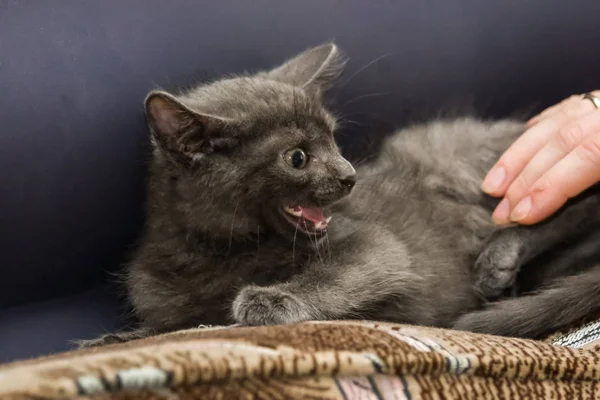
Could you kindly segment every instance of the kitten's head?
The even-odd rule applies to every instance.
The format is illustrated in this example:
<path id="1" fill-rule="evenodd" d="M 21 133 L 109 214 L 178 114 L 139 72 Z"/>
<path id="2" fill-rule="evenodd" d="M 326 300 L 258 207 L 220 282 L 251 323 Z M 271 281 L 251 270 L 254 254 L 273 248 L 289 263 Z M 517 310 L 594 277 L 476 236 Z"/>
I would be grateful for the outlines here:
<path id="1" fill-rule="evenodd" d="M 335 44 L 325 44 L 304 52 L 275 69 L 249 76 L 234 77 L 198 87 L 178 95 L 156 90 L 147 97 L 145 106 L 154 146 L 153 179 L 150 183 L 151 197 L 162 213 L 169 211 L 189 227 L 206 231 L 217 237 L 242 236 L 250 233 L 271 232 L 292 239 L 296 235 L 323 235 L 329 220 L 322 209 L 348 195 L 355 182 L 355 169 L 341 155 L 334 141 L 335 119 L 322 105 L 321 95 L 338 75 L 344 63 Z"/>

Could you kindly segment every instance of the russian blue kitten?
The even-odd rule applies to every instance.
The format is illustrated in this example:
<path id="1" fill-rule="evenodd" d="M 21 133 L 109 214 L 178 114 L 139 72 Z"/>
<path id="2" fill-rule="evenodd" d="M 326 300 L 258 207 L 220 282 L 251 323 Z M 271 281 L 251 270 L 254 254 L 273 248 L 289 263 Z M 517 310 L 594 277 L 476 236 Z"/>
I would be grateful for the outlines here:
<path id="1" fill-rule="evenodd" d="M 107 336 L 90 344 L 108 343 L 204 324 L 275 324 L 311 320 L 360 318 L 472 330 L 503 335 L 534 336 L 582 317 L 596 307 L 600 297 L 585 298 L 587 292 L 600 289 L 600 270 L 591 268 L 586 275 L 559 279 L 557 285 L 538 294 L 498 301 L 486 307 L 483 298 L 496 298 L 517 284 L 522 275 L 534 289 L 568 273 L 569 257 L 555 257 L 547 268 L 526 268 L 522 265 L 570 240 L 592 226 L 598 211 L 598 196 L 587 196 L 545 223 L 533 227 L 498 229 L 491 221 L 491 212 L 497 201 L 482 194 L 479 183 L 502 152 L 524 131 L 523 123 L 510 121 L 482 122 L 467 118 L 446 122 L 439 121 L 402 130 L 389 137 L 377 159 L 357 170 L 342 156 L 333 140 L 337 120 L 322 104 L 323 93 L 341 71 L 344 61 L 334 43 L 308 50 L 271 71 L 221 80 L 177 94 L 155 91 L 144 102 L 153 145 L 148 194 L 147 225 L 139 249 L 126 274 L 130 298 L 141 323 L 138 331 Z M 566 295 L 574 301 L 556 306 Z M 588 256 L 595 256 L 588 243 Z"/>

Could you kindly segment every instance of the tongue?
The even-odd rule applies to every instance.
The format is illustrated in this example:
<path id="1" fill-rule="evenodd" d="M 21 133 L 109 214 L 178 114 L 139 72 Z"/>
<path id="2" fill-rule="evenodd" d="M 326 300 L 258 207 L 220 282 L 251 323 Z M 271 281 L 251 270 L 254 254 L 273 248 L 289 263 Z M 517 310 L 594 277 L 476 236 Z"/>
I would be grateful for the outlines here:
<path id="1" fill-rule="evenodd" d="M 325 220 L 322 210 L 323 209 L 317 208 L 301 208 L 302 216 L 306 219 L 310 221 L 315 223 L 320 222 L 324 222 Z"/>

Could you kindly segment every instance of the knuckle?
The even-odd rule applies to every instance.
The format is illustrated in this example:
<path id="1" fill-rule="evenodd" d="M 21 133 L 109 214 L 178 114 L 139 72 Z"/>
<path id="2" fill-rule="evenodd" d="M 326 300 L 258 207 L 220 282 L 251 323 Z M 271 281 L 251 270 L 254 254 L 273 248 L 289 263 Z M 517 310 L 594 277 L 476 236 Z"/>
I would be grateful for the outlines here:
<path id="1" fill-rule="evenodd" d="M 526 189 L 530 187 L 532 182 L 530 182 L 526 175 L 523 173 L 522 173 L 517 177 L 516 182 L 516 187 L 518 188 L 522 188 Z"/>
<path id="2" fill-rule="evenodd" d="M 560 108 L 561 104 L 559 104 L 547 108 L 542 111 L 539 115 L 540 116 L 546 116 L 556 111 Z"/>
<path id="3" fill-rule="evenodd" d="M 582 103 L 581 98 L 579 98 L 577 102 L 574 102 L 564 107 L 564 111 L 566 116 L 571 120 L 578 117 L 583 113 L 586 111 L 586 106 L 587 106 L 583 101 Z"/>
<path id="4" fill-rule="evenodd" d="M 596 166 L 600 167 L 600 137 L 595 137 L 585 141 L 578 147 L 578 154 L 583 160 Z"/>
<path id="5" fill-rule="evenodd" d="M 571 109 L 573 109 L 572 108 L 580 105 L 581 101 L 581 96 L 573 95 L 571 95 L 560 103 L 558 105 L 558 111 L 562 111 L 566 114 L 564 115 L 568 115 L 570 114 L 566 111 Z"/>
<path id="6" fill-rule="evenodd" d="M 513 205 L 514 200 L 520 198 L 523 194 L 527 192 L 531 186 L 532 182 L 531 183 L 524 173 L 520 173 L 517 177 L 507 191 L 506 196 Z"/>
<path id="7" fill-rule="evenodd" d="M 556 138 L 558 144 L 560 148 L 566 152 L 568 152 L 574 148 L 582 139 L 584 134 L 580 124 L 576 122 L 574 122 L 565 126 L 558 131 Z"/>
<path id="8" fill-rule="evenodd" d="M 557 122 L 562 123 L 564 123 L 569 120 L 570 117 L 569 116 L 566 111 L 564 106 L 562 106 L 558 108 L 556 112 L 556 118 Z"/>
<path id="9" fill-rule="evenodd" d="M 553 183 L 553 179 L 551 175 L 549 173 L 545 173 L 547 174 L 542 175 L 532 188 L 532 191 L 541 192 L 553 187 L 554 187 Z"/>
<path id="10" fill-rule="evenodd" d="M 581 95 L 577 95 L 573 94 L 575 95 L 570 95 L 566 100 L 566 102 L 574 103 L 576 102 L 580 102 L 582 96 Z"/>

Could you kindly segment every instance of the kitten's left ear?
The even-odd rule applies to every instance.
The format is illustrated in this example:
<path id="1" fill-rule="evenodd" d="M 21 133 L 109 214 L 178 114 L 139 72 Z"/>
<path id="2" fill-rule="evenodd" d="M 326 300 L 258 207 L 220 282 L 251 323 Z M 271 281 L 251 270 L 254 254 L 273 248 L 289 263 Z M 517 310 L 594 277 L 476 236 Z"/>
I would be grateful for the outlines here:
<path id="1" fill-rule="evenodd" d="M 146 117 L 156 144 L 164 150 L 177 153 L 190 158 L 203 154 L 211 153 L 216 150 L 225 148 L 234 144 L 234 138 L 230 138 L 221 134 L 221 129 L 226 121 L 215 116 L 200 113 L 191 109 L 175 96 L 163 91 L 152 91 L 147 97 L 145 101 Z"/>
<path id="2" fill-rule="evenodd" d="M 282 65 L 270 71 L 266 74 L 267 78 L 283 82 L 300 87 L 310 92 L 317 93 L 322 92 L 332 85 L 334 81 L 341 73 L 346 62 L 346 60 L 338 48 L 334 43 L 327 43 L 322 45 L 309 49 L 289 60 Z"/>

